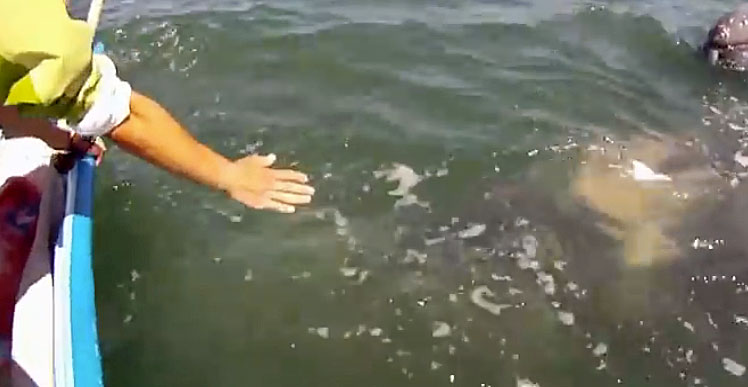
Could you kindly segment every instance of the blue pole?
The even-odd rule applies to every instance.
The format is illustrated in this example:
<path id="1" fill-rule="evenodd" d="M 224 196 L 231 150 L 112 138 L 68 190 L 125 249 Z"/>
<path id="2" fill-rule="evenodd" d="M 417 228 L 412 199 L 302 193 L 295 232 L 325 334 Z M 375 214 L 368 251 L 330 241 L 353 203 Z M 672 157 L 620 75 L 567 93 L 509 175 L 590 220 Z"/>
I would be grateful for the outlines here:
<path id="1" fill-rule="evenodd" d="M 92 244 L 93 185 L 94 181 L 95 161 L 92 156 L 87 156 L 77 162 L 76 169 L 77 176 L 73 218 L 72 223 L 72 239 L 70 269 L 70 309 L 74 383 L 75 387 L 103 386 L 103 375 L 98 341 L 95 299 L 95 287 L 93 271 Z"/>
<path id="2" fill-rule="evenodd" d="M 103 386 L 103 374 L 98 340 L 95 298 L 95 284 L 93 272 L 92 237 L 95 161 L 92 156 L 88 155 L 77 161 L 76 166 L 75 197 L 72 216 L 72 235 L 70 269 L 70 308 L 72 348 L 72 359 L 74 387 Z M 103 53 L 104 45 L 98 41 L 93 48 L 94 53 Z"/>

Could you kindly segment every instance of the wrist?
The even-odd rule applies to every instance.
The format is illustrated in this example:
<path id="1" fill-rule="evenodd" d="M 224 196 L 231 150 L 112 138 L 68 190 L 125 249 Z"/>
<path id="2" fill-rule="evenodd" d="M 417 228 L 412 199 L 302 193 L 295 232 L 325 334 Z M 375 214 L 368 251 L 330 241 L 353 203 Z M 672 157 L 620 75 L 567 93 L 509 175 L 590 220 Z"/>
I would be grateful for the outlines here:
<path id="1" fill-rule="evenodd" d="M 71 139 L 71 133 L 67 131 L 52 127 L 53 130 L 45 132 L 41 131 L 38 136 L 50 147 L 55 150 L 66 151 L 70 149 Z"/>
<path id="2" fill-rule="evenodd" d="M 216 188 L 224 193 L 229 194 L 233 185 L 232 183 L 237 180 L 236 171 L 236 165 L 228 159 L 223 159 L 218 165 L 218 172 L 217 177 Z"/>
<path id="3" fill-rule="evenodd" d="M 75 154 L 85 154 L 91 146 L 91 143 L 75 132 L 69 132 L 68 141 L 66 149 L 69 152 Z"/>
<path id="4" fill-rule="evenodd" d="M 106 149 L 103 143 L 100 139 L 91 139 L 84 137 L 79 134 L 74 132 L 70 132 L 67 149 L 68 152 L 74 155 L 81 156 L 88 154 L 94 156 L 97 160 L 100 159 L 105 149 Z"/>

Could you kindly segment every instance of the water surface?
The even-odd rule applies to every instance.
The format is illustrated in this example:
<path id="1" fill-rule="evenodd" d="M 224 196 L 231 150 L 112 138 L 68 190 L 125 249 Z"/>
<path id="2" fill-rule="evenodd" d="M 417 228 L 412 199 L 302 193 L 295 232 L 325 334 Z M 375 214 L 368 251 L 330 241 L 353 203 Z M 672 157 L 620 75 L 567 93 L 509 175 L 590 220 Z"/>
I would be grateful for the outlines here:
<path id="1" fill-rule="evenodd" d="M 294 165 L 311 175 L 318 192 L 312 205 L 292 217 L 249 211 L 220 195 L 175 178 L 115 149 L 98 173 L 95 248 L 99 329 L 107 386 L 532 386 L 741 386 L 747 382 L 743 366 L 748 364 L 748 266 L 744 220 L 743 166 L 733 160 L 743 145 L 747 91 L 744 79 L 708 68 L 693 52 L 711 21 L 736 3 L 725 1 L 381 1 L 376 2 L 316 0 L 275 2 L 159 0 L 111 2 L 105 10 L 102 37 L 125 79 L 169 108 L 200 139 L 233 158 L 253 152 L 276 152 L 282 165 Z M 634 157 L 653 158 L 675 178 L 671 186 L 631 186 L 611 165 Z"/>

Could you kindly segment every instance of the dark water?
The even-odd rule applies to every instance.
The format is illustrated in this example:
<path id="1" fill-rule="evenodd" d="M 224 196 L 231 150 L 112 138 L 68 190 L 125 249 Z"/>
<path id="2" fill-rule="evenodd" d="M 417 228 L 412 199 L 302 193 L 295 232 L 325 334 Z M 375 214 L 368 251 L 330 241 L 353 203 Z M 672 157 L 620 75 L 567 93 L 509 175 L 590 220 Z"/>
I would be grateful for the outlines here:
<path id="1" fill-rule="evenodd" d="M 743 147 L 748 88 L 742 78 L 708 68 L 693 52 L 711 21 L 736 3 L 724 1 L 638 1 L 616 2 L 545 1 L 277 1 L 273 2 L 160 0 L 111 2 L 106 11 L 102 36 L 125 78 L 167 106 L 200 140 L 235 158 L 253 151 L 278 153 L 282 165 L 292 165 L 312 175 L 318 193 L 312 206 L 291 217 L 250 211 L 215 193 L 174 178 L 114 149 L 98 176 L 95 250 L 99 325 L 107 386 L 478 386 L 741 386 L 748 383 L 742 365 L 748 365 L 748 234 L 743 215 L 748 213 L 748 194 L 741 183 L 744 170 L 733 155 Z M 675 187 L 662 190 L 629 186 L 590 150 L 603 146 L 668 156 Z"/>

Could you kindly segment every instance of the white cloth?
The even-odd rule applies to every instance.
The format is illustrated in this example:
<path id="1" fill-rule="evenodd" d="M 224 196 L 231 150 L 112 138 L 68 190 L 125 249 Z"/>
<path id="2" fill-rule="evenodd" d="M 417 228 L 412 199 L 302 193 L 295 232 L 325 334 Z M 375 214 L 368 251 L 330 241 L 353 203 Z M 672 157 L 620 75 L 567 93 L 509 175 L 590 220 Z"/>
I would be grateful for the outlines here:
<path id="1" fill-rule="evenodd" d="M 23 275 L 14 313 L 13 340 L 11 357 L 14 363 L 11 374 L 13 386 L 24 386 L 53 387 L 53 296 L 51 262 L 49 242 L 63 215 L 64 192 L 62 178 L 50 164 L 50 158 L 53 152 L 44 142 L 35 138 L 15 138 L 13 139 L 0 139 L 0 186 L 12 176 L 23 176 L 30 180 L 42 193 L 39 216 L 33 245 Z"/>
<path id="2" fill-rule="evenodd" d="M 100 70 L 101 76 L 93 104 L 80 122 L 72 126 L 73 130 L 82 135 L 96 137 L 105 135 L 125 120 L 130 115 L 130 100 L 132 92 L 131 86 L 117 77 L 115 64 L 105 55 L 96 53 L 93 57 L 94 65 Z"/>

